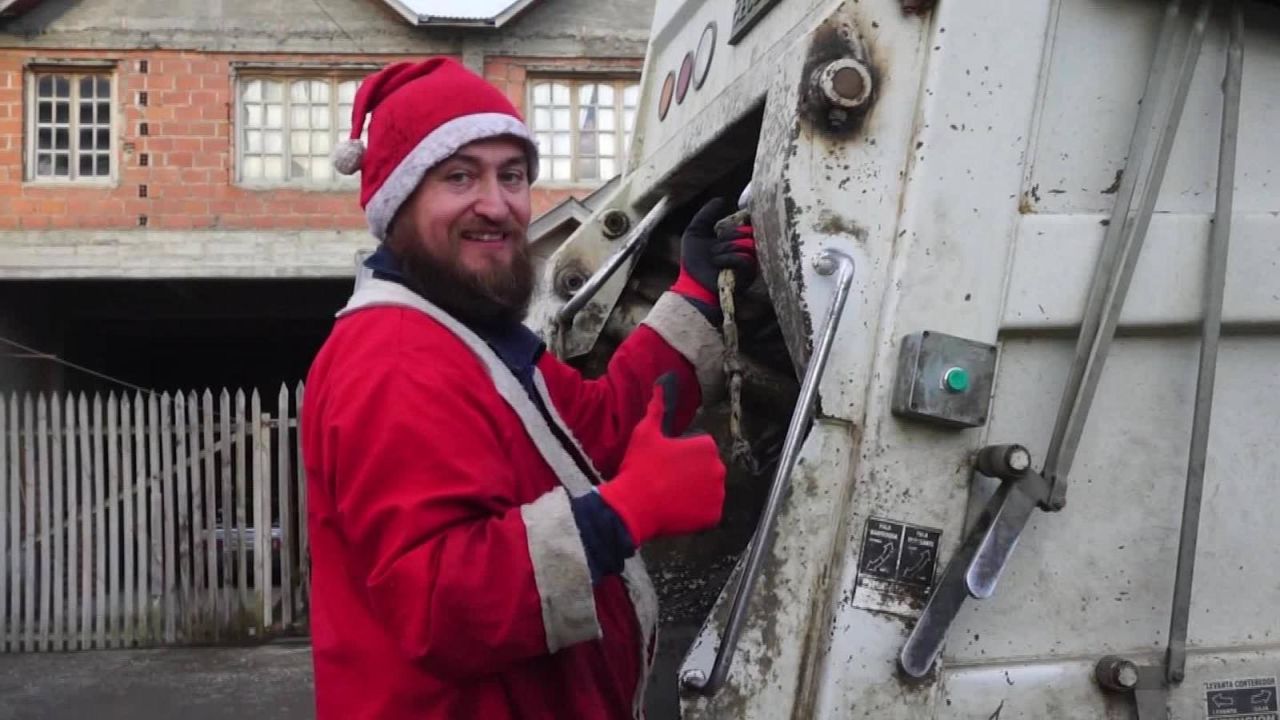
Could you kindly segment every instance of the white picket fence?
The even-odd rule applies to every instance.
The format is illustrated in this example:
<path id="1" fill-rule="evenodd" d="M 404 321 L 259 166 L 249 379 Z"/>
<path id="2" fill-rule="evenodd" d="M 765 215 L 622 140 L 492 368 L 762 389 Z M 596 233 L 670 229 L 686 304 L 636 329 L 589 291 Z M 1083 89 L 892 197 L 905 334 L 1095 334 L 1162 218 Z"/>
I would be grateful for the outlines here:
<path id="1" fill-rule="evenodd" d="M 306 631 L 308 574 L 305 485 L 297 426 L 304 389 L 300 383 L 292 393 L 282 386 L 274 415 L 264 412 L 259 394 L 204 392 L 94 396 L 24 395 L 0 396 L 0 615 L 0 651 L 19 652 L 217 643 Z"/>

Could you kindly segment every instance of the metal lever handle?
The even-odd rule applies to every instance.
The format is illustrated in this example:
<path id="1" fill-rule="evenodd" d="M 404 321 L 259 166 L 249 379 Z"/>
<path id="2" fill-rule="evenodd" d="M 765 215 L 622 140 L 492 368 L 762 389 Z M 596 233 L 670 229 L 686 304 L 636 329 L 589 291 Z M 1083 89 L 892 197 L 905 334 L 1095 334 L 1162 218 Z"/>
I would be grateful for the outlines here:
<path id="1" fill-rule="evenodd" d="M 985 475 L 999 478 L 1002 482 L 979 516 L 973 528 L 951 558 L 900 654 L 900 664 L 904 672 L 914 677 L 922 677 L 927 674 L 940 653 L 948 631 L 967 597 L 982 599 L 991 596 L 1029 518 L 1036 507 L 1048 508 L 1051 488 L 1043 476 L 1031 469 L 1031 456 L 1024 446 L 1011 444 L 986 447 L 979 452 L 975 462 L 976 469 Z"/>
<path id="2" fill-rule="evenodd" d="M 671 204 L 669 196 L 664 196 L 653 206 L 632 230 L 619 251 L 608 259 L 568 301 L 557 314 L 557 322 L 564 327 L 570 325 L 576 316 L 626 261 L 643 249 L 652 230 L 668 213 Z"/>
<path id="3" fill-rule="evenodd" d="M 836 330 L 851 287 L 855 269 L 853 258 L 838 251 L 827 248 L 815 262 L 815 268 L 820 275 L 837 275 L 835 292 L 801 385 L 799 400 L 792 416 L 778 466 L 762 517 L 748 549 L 746 562 L 732 602 L 728 623 L 709 672 L 702 669 L 687 669 L 681 675 L 681 685 L 688 690 L 710 697 L 720 690 L 727 678 L 733 655 L 744 627 L 749 601 L 760 572 L 765 553 L 772 545 L 772 532 L 790 484 L 791 475 L 798 460 L 802 441 L 814 416 L 818 387 L 829 356 Z"/>

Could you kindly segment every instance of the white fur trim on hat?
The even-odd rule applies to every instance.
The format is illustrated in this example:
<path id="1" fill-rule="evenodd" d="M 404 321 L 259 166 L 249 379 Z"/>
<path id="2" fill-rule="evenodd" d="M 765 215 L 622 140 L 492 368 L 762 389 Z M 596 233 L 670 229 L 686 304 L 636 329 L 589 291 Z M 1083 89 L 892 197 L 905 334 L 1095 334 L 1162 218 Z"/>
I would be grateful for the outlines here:
<path id="1" fill-rule="evenodd" d="M 537 173 L 536 152 L 531 133 L 526 125 L 515 117 L 502 113 L 478 113 L 453 119 L 439 126 L 419 142 L 410 153 L 405 156 L 377 190 L 366 206 L 366 217 L 371 233 L 380 240 L 385 238 L 388 227 L 396 212 L 414 191 L 428 170 L 469 143 L 486 138 L 509 135 L 523 139 L 529 144 L 531 151 L 529 174 L 531 182 Z"/>
<path id="2" fill-rule="evenodd" d="M 351 175 L 360 170 L 365 149 L 364 144 L 358 139 L 347 139 L 336 144 L 331 154 L 331 160 L 336 170 L 343 175 Z"/>

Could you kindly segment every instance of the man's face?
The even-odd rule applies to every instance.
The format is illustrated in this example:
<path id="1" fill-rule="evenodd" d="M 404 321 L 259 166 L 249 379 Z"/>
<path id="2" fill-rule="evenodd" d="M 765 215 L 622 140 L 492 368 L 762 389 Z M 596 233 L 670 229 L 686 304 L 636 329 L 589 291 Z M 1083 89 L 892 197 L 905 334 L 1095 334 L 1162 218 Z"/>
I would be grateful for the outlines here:
<path id="1" fill-rule="evenodd" d="M 420 292 L 464 321 L 489 322 L 510 317 L 522 318 L 532 292 L 533 276 L 526 235 L 531 213 L 528 162 L 524 146 L 519 140 L 503 137 L 473 142 L 428 171 L 415 193 L 408 199 L 395 218 L 388 240 L 392 250 L 401 258 L 408 276 Z"/>

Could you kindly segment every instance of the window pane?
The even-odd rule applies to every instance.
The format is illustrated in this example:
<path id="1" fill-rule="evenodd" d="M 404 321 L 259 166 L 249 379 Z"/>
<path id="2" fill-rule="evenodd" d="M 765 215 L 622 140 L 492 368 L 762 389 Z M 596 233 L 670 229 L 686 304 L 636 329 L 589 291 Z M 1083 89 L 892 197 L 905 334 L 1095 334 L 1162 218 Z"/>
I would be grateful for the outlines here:
<path id="1" fill-rule="evenodd" d="M 81 103 L 79 110 L 79 122 L 82 124 L 92 124 L 94 121 L 94 108 L 92 104 L 88 103 Z"/>
<path id="2" fill-rule="evenodd" d="M 96 155 L 96 166 L 95 175 L 101 177 L 106 177 L 110 175 L 110 160 L 109 155 L 100 153 Z"/>
<path id="3" fill-rule="evenodd" d="M 311 150 L 314 154 L 327 156 L 331 151 L 331 135 L 327 132 L 311 132 Z"/>
<path id="4" fill-rule="evenodd" d="M 81 98 L 93 98 L 94 90 L 95 85 L 94 80 L 91 76 L 85 76 L 80 79 L 79 84 L 79 91 Z"/>
<path id="5" fill-rule="evenodd" d="M 37 134 L 37 149 L 44 150 L 51 150 L 53 146 L 53 132 L 51 128 L 39 128 Z"/>
<path id="6" fill-rule="evenodd" d="M 110 132 L 109 128 L 99 128 L 96 132 L 96 143 L 95 148 L 99 150 L 109 149 L 110 145 Z"/>
<path id="7" fill-rule="evenodd" d="M 552 163 L 552 171 L 551 175 L 552 179 L 565 180 L 571 179 L 571 160 L 567 159 L 555 159 Z"/>
<path id="8" fill-rule="evenodd" d="M 70 94 L 70 79 L 66 76 L 55 76 L 55 96 L 59 98 L 69 98 Z"/>
<path id="9" fill-rule="evenodd" d="M 616 173 L 614 159 L 602 158 L 599 161 L 599 170 L 601 179 L 608 179 L 613 177 Z"/>
<path id="10" fill-rule="evenodd" d="M 263 81 L 263 97 L 269 101 L 279 102 L 283 100 L 284 90 L 282 81 Z"/>
<path id="11" fill-rule="evenodd" d="M 551 85 L 548 83 L 538 83 L 534 85 L 533 92 L 534 103 L 537 105 L 549 105 L 551 101 Z"/>
<path id="12" fill-rule="evenodd" d="M 256 104 L 246 105 L 246 125 L 253 127 L 261 127 L 263 124 L 263 106 Z"/>
<path id="13" fill-rule="evenodd" d="M 243 174 L 245 178 L 256 179 L 261 178 L 263 174 L 262 161 L 262 157 L 248 157 L 244 158 L 243 167 Z"/>
<path id="14" fill-rule="evenodd" d="M 558 109 L 553 111 L 553 119 L 552 128 L 556 130 L 562 130 L 566 131 L 570 129 L 571 125 L 570 110 L 566 109 Z"/>
<path id="15" fill-rule="evenodd" d="M 44 98 L 51 97 L 53 94 L 53 86 L 54 80 L 52 75 L 44 75 L 39 77 L 37 84 L 37 92 L 38 96 Z"/>
<path id="16" fill-rule="evenodd" d="M 598 179 L 598 173 L 597 160 L 593 157 L 584 157 L 577 160 L 578 176 L 578 180 L 594 180 Z"/>
<path id="17" fill-rule="evenodd" d="M 268 153 L 279 154 L 283 152 L 283 133 L 280 131 L 268 131 L 263 133 L 264 147 L 264 152 Z"/>
<path id="18" fill-rule="evenodd" d="M 265 121 L 265 126 L 271 128 L 283 128 L 283 106 L 278 104 L 265 105 L 266 110 Z"/>
<path id="19" fill-rule="evenodd" d="M 624 111 L 623 115 L 624 119 L 624 129 L 629 132 L 634 129 L 635 115 L 635 111 L 629 109 Z"/>
<path id="20" fill-rule="evenodd" d="M 584 105 L 597 104 L 598 100 L 598 85 L 589 83 L 578 86 L 578 100 L 580 105 Z"/>
<path id="21" fill-rule="evenodd" d="M 79 149 L 82 151 L 90 151 L 94 149 L 94 133 L 92 129 L 81 129 L 79 132 Z"/>
<path id="22" fill-rule="evenodd" d="M 54 171 L 54 176 L 65 177 L 69 177 L 69 156 L 65 154 L 59 154 L 55 156 Z"/>
<path id="23" fill-rule="evenodd" d="M 290 178 L 295 179 L 306 178 L 308 168 L 306 164 L 306 159 L 293 159 L 290 164 Z"/>
<path id="24" fill-rule="evenodd" d="M 637 106 L 639 97 L 640 90 L 639 85 L 634 84 L 626 86 L 623 92 L 623 101 L 624 107 L 632 108 Z"/>
<path id="25" fill-rule="evenodd" d="M 584 107 L 579 109 L 578 122 L 578 130 L 593 130 L 597 128 L 596 119 L 597 109 L 593 107 Z"/>
<path id="26" fill-rule="evenodd" d="M 246 134 L 246 151 L 250 153 L 261 153 L 263 148 L 262 135 L 261 131 L 250 130 Z"/>
<path id="27" fill-rule="evenodd" d="M 536 135 L 537 148 L 540 155 L 546 155 L 550 154 L 551 142 L 550 135 L 545 133 L 540 133 Z"/>
<path id="28" fill-rule="evenodd" d="M 330 127 L 331 115 L 331 109 L 326 105 L 321 106 L 311 106 L 311 127 L 318 129 L 327 129 Z"/>
<path id="29" fill-rule="evenodd" d="M 596 137 L 595 133 L 582 133 L 579 137 L 579 141 L 578 152 L 580 156 L 592 156 L 596 155 Z"/>
<path id="30" fill-rule="evenodd" d="M 598 151 L 601 156 L 611 157 L 615 155 L 614 135 L 611 133 L 598 133 Z"/>
<path id="31" fill-rule="evenodd" d="M 242 98 L 246 101 L 257 101 L 262 99 L 262 83 L 258 80 L 252 80 L 244 83 L 243 87 Z"/>
<path id="32" fill-rule="evenodd" d="M 265 157 L 263 160 L 263 174 L 266 179 L 273 180 L 280 180 L 284 178 L 284 162 L 282 157 Z"/>
<path id="33" fill-rule="evenodd" d="M 599 86 L 597 102 L 602 105 L 612 106 L 614 103 L 614 90 L 611 85 L 601 84 Z"/>
<path id="34" fill-rule="evenodd" d="M 39 177 L 46 177 L 51 175 L 52 171 L 52 155 L 47 153 L 41 153 L 37 155 L 37 164 L 36 175 Z"/>
<path id="35" fill-rule="evenodd" d="M 291 132 L 291 151 L 296 154 L 305 155 L 310 154 L 310 134 L 307 132 Z"/>
<path id="36" fill-rule="evenodd" d="M 330 99 L 330 84 L 328 80 L 322 81 L 318 80 L 311 83 L 311 101 L 314 103 L 321 103 L 328 104 Z"/>
<path id="37" fill-rule="evenodd" d="M 310 84 L 306 81 L 295 81 L 290 84 L 290 98 L 293 102 L 302 103 L 307 103 L 309 96 L 308 89 Z"/>
<path id="38" fill-rule="evenodd" d="M 338 97 L 340 103 L 348 105 L 353 104 L 355 95 L 358 87 L 358 82 L 353 80 L 339 82 Z"/>
<path id="39" fill-rule="evenodd" d="M 318 181 L 329 181 L 333 179 L 333 167 L 331 162 L 327 157 L 311 158 L 311 171 L 312 179 Z"/>
<path id="40" fill-rule="evenodd" d="M 92 155 L 88 154 L 82 154 L 79 158 L 79 174 L 82 176 L 92 176 L 93 174 L 94 159 Z"/>
<path id="41" fill-rule="evenodd" d="M 291 107 L 291 128 L 296 129 L 305 129 L 309 127 L 309 118 L 310 116 L 307 105 L 295 105 Z"/>
<path id="42" fill-rule="evenodd" d="M 571 146 L 570 135 L 567 133 L 558 133 L 553 136 L 552 150 L 552 154 L 558 156 L 569 156 L 571 152 Z"/>
<path id="43" fill-rule="evenodd" d="M 615 111 L 607 108 L 603 108 L 599 110 L 599 128 L 602 130 L 615 130 Z"/>
<path id="44" fill-rule="evenodd" d="M 101 98 L 108 98 L 110 95 L 110 78 L 99 76 L 96 81 L 97 87 L 96 97 Z"/>
<path id="45" fill-rule="evenodd" d="M 69 150 L 70 144 L 70 132 L 68 128 L 55 128 L 54 135 L 54 148 L 58 150 Z"/>
<path id="46" fill-rule="evenodd" d="M 70 107 L 69 102 L 62 101 L 55 104 L 55 121 L 58 123 L 70 123 Z"/>
<path id="47" fill-rule="evenodd" d="M 570 105 L 570 93 L 569 86 L 564 84 L 556 83 L 552 87 L 552 100 L 554 105 L 561 106 L 566 106 Z"/>
<path id="48" fill-rule="evenodd" d="M 551 115 L 550 110 L 538 108 L 534 110 L 533 119 L 533 127 L 536 129 L 551 129 Z"/>
<path id="49" fill-rule="evenodd" d="M 38 122 L 43 123 L 47 123 L 52 122 L 53 112 L 53 104 L 49 101 L 42 101 L 38 103 Z"/>

